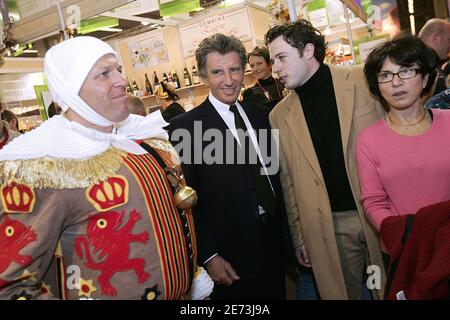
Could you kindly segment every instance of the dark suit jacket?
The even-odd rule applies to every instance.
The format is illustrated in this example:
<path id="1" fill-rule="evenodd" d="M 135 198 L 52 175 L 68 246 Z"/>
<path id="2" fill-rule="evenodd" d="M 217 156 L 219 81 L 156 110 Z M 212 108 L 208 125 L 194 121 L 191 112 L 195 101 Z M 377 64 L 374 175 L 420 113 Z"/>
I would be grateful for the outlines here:
<path id="1" fill-rule="evenodd" d="M 166 122 L 171 122 L 172 118 L 173 118 L 181 114 L 186 112 L 182 106 L 179 103 L 175 102 L 171 104 L 166 108 L 166 109 L 161 112 L 163 117 Z"/>
<path id="2" fill-rule="evenodd" d="M 258 203 L 256 192 L 245 165 L 241 164 L 225 164 L 228 155 L 236 150 L 237 144 L 233 138 L 234 147 L 223 147 L 223 162 L 210 164 L 204 162 L 193 164 L 188 162 L 184 156 L 190 152 L 194 159 L 194 144 L 184 150 L 179 150 L 178 141 L 174 141 L 174 130 L 179 128 L 186 129 L 191 134 L 193 141 L 200 144 L 197 151 L 197 157 L 200 150 L 204 151 L 213 142 L 205 141 L 199 136 L 194 136 L 194 121 L 201 121 L 201 135 L 208 129 L 218 129 L 224 138 L 228 127 L 207 98 L 201 105 L 190 111 L 173 119 L 169 129 L 171 140 L 179 151 L 183 161 L 183 170 L 187 183 L 198 192 L 198 203 L 193 209 L 196 224 L 199 259 L 199 265 L 217 253 L 229 262 L 241 277 L 255 277 L 261 272 L 263 263 L 263 256 L 270 252 L 274 253 L 277 259 L 283 260 L 283 245 L 282 220 L 285 213 L 280 183 L 276 174 L 270 177 L 282 214 L 276 213 L 270 223 L 269 239 L 263 239 L 263 228 L 267 228 L 256 215 Z M 267 109 L 256 105 L 241 103 L 254 129 L 270 129 Z M 272 145 L 269 133 L 268 138 L 268 146 Z M 187 143 L 181 139 L 180 143 Z"/>

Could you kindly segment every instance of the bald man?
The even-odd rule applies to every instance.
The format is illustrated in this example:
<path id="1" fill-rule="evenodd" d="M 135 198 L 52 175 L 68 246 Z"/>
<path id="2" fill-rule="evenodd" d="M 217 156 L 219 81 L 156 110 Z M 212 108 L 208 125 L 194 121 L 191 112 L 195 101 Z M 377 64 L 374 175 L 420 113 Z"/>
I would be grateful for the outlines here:
<path id="1" fill-rule="evenodd" d="M 445 82 L 445 80 L 448 75 L 448 71 L 444 71 L 443 65 L 448 61 L 448 57 L 450 50 L 450 23 L 443 19 L 437 18 L 433 18 L 426 23 L 422 28 L 419 33 L 419 37 L 424 41 L 426 45 L 433 49 L 438 55 L 441 60 L 441 64 L 438 70 L 438 76 L 436 82 L 436 86 L 433 94 L 435 95 L 443 91 L 447 88 Z"/>
<path id="2" fill-rule="evenodd" d="M 448 55 L 450 51 L 450 23 L 443 19 L 435 18 L 428 21 L 422 28 L 419 33 L 419 37 L 430 47 L 439 55 L 440 59 L 445 61 L 448 59 Z"/>

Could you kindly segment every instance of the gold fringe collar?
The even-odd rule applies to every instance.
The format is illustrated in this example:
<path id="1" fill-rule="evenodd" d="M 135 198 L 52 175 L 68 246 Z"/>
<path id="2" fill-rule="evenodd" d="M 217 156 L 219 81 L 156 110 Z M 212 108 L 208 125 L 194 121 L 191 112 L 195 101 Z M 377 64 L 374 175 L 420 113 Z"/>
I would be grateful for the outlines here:
<path id="1" fill-rule="evenodd" d="M 114 148 L 110 148 L 105 152 L 90 159 L 83 160 L 73 159 L 62 159 L 46 158 L 6 161 L 0 162 L 1 181 L 1 185 L 8 184 L 13 180 L 19 183 L 25 183 L 29 185 L 33 188 L 44 189 L 42 188 L 61 189 L 85 188 L 92 184 L 105 180 L 110 176 L 115 174 L 120 168 L 127 153 Z"/>
<path id="2" fill-rule="evenodd" d="M 146 139 L 143 141 L 153 148 L 161 150 L 169 154 L 171 158 L 172 162 L 173 165 L 178 166 L 181 164 L 181 160 L 177 152 L 170 142 L 167 140 L 160 139 L 156 138 L 151 138 L 153 139 Z"/>

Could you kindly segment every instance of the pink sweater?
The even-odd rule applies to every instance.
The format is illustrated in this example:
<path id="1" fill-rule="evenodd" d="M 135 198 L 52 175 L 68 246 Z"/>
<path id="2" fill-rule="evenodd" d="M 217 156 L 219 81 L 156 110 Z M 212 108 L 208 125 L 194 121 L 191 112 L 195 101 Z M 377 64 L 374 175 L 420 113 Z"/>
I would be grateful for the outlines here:
<path id="1" fill-rule="evenodd" d="M 398 134 L 388 127 L 386 120 L 382 119 L 361 132 L 357 139 L 356 152 L 357 166 L 361 191 L 361 200 L 366 214 L 373 225 L 379 230 L 382 220 L 389 216 L 415 213 L 422 207 L 439 202 L 450 200 L 450 110 L 433 109 L 433 122 L 430 129 L 420 136 L 405 136 Z"/>

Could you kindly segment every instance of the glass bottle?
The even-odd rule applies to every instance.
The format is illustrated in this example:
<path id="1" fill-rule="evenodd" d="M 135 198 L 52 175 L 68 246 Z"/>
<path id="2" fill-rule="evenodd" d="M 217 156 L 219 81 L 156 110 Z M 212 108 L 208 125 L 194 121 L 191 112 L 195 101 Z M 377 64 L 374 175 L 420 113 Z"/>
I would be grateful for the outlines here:
<path id="1" fill-rule="evenodd" d="M 200 84 L 200 78 L 199 78 L 197 70 L 195 65 L 193 65 L 192 70 L 192 77 L 194 85 Z"/>
<path id="2" fill-rule="evenodd" d="M 180 81 L 175 69 L 173 67 L 172 72 L 174 86 L 176 89 L 181 88 L 181 86 Z"/>
<path id="3" fill-rule="evenodd" d="M 146 95 L 152 95 L 153 93 L 152 86 L 147 74 L 146 72 L 145 74 L 145 81 Z"/>
<path id="4" fill-rule="evenodd" d="M 184 69 L 184 78 L 185 86 L 191 86 L 192 84 L 192 80 L 190 75 L 186 67 Z"/>
<path id="5" fill-rule="evenodd" d="M 139 96 L 139 88 L 135 80 L 132 77 L 132 90 L 134 95 Z"/>

